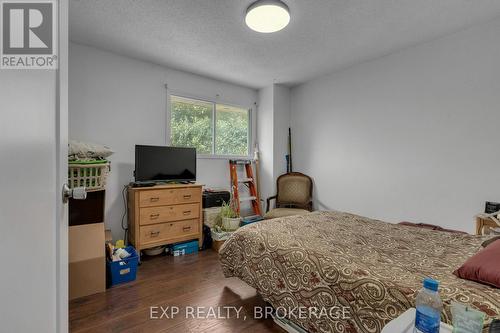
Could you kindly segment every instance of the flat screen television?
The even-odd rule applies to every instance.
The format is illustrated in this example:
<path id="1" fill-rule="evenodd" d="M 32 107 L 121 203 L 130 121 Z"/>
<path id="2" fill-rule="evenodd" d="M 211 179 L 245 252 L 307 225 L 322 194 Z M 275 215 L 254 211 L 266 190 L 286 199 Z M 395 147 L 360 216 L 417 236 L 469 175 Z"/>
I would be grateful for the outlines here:
<path id="1" fill-rule="evenodd" d="M 153 181 L 157 182 L 182 181 L 196 181 L 196 148 L 188 148 L 161 146 L 135 145 L 135 182 Z"/>

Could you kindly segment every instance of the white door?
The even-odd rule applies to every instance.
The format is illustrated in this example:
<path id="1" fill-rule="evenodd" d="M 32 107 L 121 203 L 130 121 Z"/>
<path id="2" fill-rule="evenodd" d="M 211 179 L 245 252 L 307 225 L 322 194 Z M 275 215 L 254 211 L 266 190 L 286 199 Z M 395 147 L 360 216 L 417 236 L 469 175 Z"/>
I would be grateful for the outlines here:
<path id="1" fill-rule="evenodd" d="M 0 320 L 2 332 L 67 332 L 67 224 L 66 207 L 62 204 L 61 193 L 62 184 L 67 176 L 66 160 L 68 115 L 67 104 L 67 11 L 68 7 L 67 0 L 59 0 L 59 70 L 12 69 L 0 71 Z"/>

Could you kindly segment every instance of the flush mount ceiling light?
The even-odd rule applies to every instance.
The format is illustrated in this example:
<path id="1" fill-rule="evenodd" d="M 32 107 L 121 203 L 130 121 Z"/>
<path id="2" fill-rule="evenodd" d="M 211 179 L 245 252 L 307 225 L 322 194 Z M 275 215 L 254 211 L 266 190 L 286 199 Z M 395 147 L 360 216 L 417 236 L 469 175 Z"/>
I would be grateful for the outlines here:
<path id="1" fill-rule="evenodd" d="M 286 4 L 278 0 L 259 0 L 250 5 L 247 10 L 245 21 L 248 27 L 255 31 L 262 33 L 269 33 L 276 32 L 283 29 L 289 24 L 290 18 L 289 8 Z"/>

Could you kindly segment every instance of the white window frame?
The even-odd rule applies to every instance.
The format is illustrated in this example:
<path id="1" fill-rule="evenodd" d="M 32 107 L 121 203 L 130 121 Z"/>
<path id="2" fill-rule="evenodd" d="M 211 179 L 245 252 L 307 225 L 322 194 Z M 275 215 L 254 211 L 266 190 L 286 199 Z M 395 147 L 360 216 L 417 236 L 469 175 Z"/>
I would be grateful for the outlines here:
<path id="1" fill-rule="evenodd" d="M 212 153 L 208 154 L 201 154 L 197 153 L 197 158 L 206 159 L 223 159 L 227 160 L 232 159 L 252 159 L 254 152 L 254 139 L 255 135 L 254 128 L 255 130 L 254 121 L 254 108 L 223 101 L 189 94 L 172 90 L 167 88 L 166 126 L 166 132 L 165 134 L 167 146 L 171 145 L 171 97 L 173 96 L 190 99 L 213 104 L 212 125 Z M 216 122 L 217 104 L 221 105 L 225 105 L 237 108 L 248 110 L 249 124 L 248 133 L 248 155 L 225 155 L 215 154 L 216 134 Z"/>

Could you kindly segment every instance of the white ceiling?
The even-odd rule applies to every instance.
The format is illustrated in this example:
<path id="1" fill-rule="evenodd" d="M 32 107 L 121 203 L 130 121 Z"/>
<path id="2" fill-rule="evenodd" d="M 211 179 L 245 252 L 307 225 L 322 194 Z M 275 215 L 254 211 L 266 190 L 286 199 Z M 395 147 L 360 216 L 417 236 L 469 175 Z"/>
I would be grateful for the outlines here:
<path id="1" fill-rule="evenodd" d="M 93 46 L 151 62 L 259 89 L 274 82 L 292 86 L 324 74 L 364 61 L 381 56 L 420 42 L 430 40 L 500 15 L 500 0 L 284 0 L 291 10 L 291 22 L 284 30 L 271 34 L 261 34 L 250 30 L 244 23 L 244 13 L 252 0 L 70 0 L 70 39 L 75 42 Z"/>

